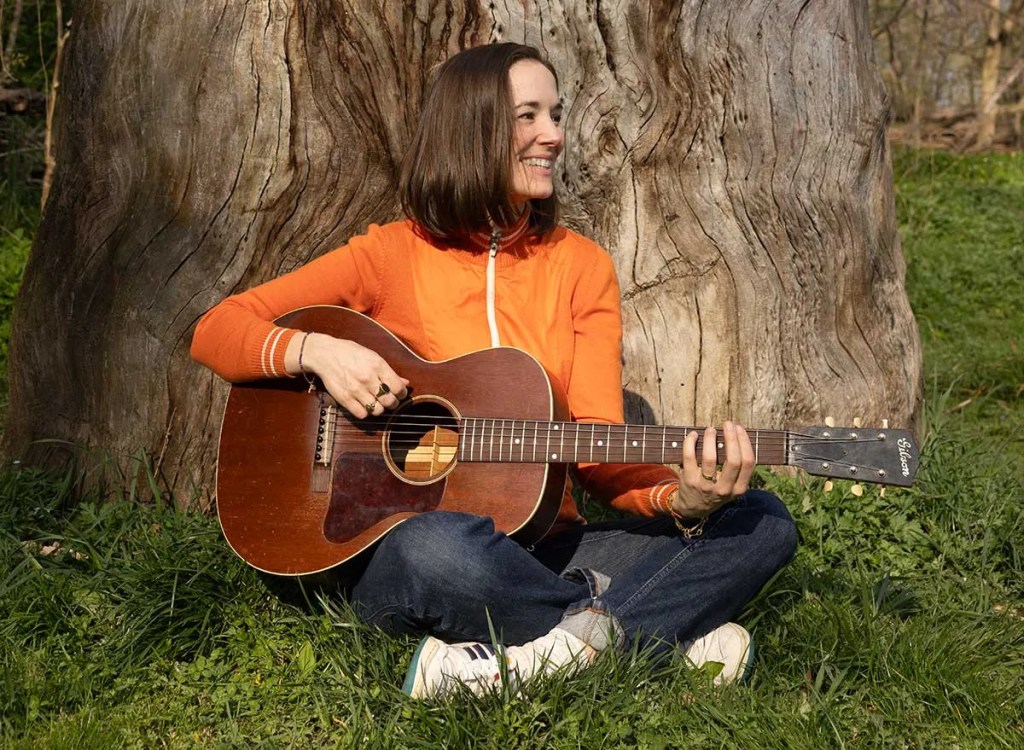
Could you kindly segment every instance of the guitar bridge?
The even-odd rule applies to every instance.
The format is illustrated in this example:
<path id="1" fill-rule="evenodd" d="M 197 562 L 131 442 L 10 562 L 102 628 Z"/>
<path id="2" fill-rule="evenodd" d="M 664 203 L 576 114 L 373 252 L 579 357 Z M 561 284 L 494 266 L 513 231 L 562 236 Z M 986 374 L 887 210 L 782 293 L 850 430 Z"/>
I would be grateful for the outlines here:
<path id="1" fill-rule="evenodd" d="M 337 406 L 322 402 L 319 411 L 316 440 L 311 477 L 311 492 L 328 492 L 331 484 L 331 465 L 333 457 L 334 440 L 337 416 Z"/>

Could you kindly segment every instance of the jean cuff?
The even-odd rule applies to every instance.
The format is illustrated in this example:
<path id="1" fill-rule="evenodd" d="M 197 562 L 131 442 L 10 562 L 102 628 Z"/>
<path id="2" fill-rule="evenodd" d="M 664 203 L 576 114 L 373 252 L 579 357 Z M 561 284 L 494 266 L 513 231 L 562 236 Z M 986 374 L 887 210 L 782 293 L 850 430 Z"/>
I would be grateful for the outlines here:
<path id="1" fill-rule="evenodd" d="M 599 652 L 610 647 L 618 650 L 622 648 L 625 642 L 625 633 L 620 623 L 608 610 L 599 597 L 607 590 L 611 582 L 609 577 L 597 571 L 581 568 L 574 568 L 567 571 L 562 575 L 568 580 L 581 583 L 587 583 L 591 593 L 591 597 L 568 608 L 563 618 L 557 627 L 571 633 Z"/>

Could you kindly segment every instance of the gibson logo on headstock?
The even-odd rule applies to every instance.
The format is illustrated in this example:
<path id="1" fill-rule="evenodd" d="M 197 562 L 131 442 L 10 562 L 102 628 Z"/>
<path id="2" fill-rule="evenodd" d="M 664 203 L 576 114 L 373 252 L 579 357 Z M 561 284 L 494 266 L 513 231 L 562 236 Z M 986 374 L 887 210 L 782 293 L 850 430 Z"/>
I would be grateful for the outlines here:
<path id="1" fill-rule="evenodd" d="M 901 467 L 903 476 L 908 477 L 910 474 L 909 461 L 911 457 L 910 449 L 912 444 L 907 438 L 900 438 L 897 442 L 899 453 Z"/>

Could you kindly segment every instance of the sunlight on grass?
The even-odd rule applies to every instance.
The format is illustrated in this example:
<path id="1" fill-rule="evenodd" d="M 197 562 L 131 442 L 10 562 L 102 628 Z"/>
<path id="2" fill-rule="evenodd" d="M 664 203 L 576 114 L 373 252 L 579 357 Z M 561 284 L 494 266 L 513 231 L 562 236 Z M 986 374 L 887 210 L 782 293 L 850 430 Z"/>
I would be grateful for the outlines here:
<path id="1" fill-rule="evenodd" d="M 911 301 L 918 316 L 926 357 L 926 439 L 918 482 L 912 490 L 868 491 L 856 498 L 846 483 L 825 494 L 820 480 L 762 474 L 758 479 L 785 498 L 799 525 L 802 543 L 796 559 L 748 608 L 741 620 L 754 630 L 758 646 L 757 670 L 749 686 L 713 691 L 709 676 L 675 661 L 658 665 L 635 653 L 606 658 L 580 677 L 534 684 L 512 705 L 496 697 L 434 705 L 410 702 L 398 690 L 414 642 L 380 635 L 357 623 L 340 602 L 300 610 L 270 597 L 257 574 L 229 553 L 212 518 L 175 512 L 172 504 L 103 503 L 93 496 L 75 502 L 73 480 L 23 469 L 0 475 L 0 743 L 12 747 L 490 747 L 501 748 L 912 747 L 1011 748 L 1024 746 L 1024 513 L 1022 507 L 1024 392 L 1024 159 L 1020 155 L 967 157 L 900 150 L 895 164 Z M 121 490 L 125 498 L 146 491 L 142 483 Z"/>

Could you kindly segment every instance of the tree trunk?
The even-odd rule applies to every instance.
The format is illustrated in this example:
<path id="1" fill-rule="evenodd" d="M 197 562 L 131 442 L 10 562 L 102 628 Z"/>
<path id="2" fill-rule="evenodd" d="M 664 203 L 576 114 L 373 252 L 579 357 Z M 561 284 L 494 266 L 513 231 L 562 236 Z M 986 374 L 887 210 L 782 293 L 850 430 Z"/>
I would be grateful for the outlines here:
<path id="1" fill-rule="evenodd" d="M 226 386 L 187 357 L 191 331 L 200 314 L 225 296 L 302 264 L 375 222 L 397 217 L 396 171 L 432 66 L 460 48 L 499 38 L 542 47 L 560 72 L 567 142 L 561 187 L 571 225 L 608 247 L 623 283 L 627 410 L 631 419 L 699 424 L 731 417 L 764 427 L 820 423 L 825 415 L 914 423 L 921 399 L 920 346 L 906 297 L 885 130 L 887 105 L 874 64 L 865 2 L 653 2 L 399 3 L 224 0 L 202 3 L 82 0 L 66 55 L 54 183 L 18 303 L 12 346 L 11 403 L 5 439 L 8 454 L 46 463 L 58 445 L 97 446 L 130 471 L 141 448 L 157 459 L 163 479 L 183 497 L 211 492 L 216 442 Z"/>
<path id="2" fill-rule="evenodd" d="M 1001 0 L 989 0 L 989 15 L 985 50 L 981 73 L 981 91 L 976 123 L 977 132 L 975 146 L 979 149 L 987 149 L 991 147 L 995 137 L 998 98 L 995 94 L 998 85 L 1003 47 L 1003 19 L 1001 9 Z"/>

